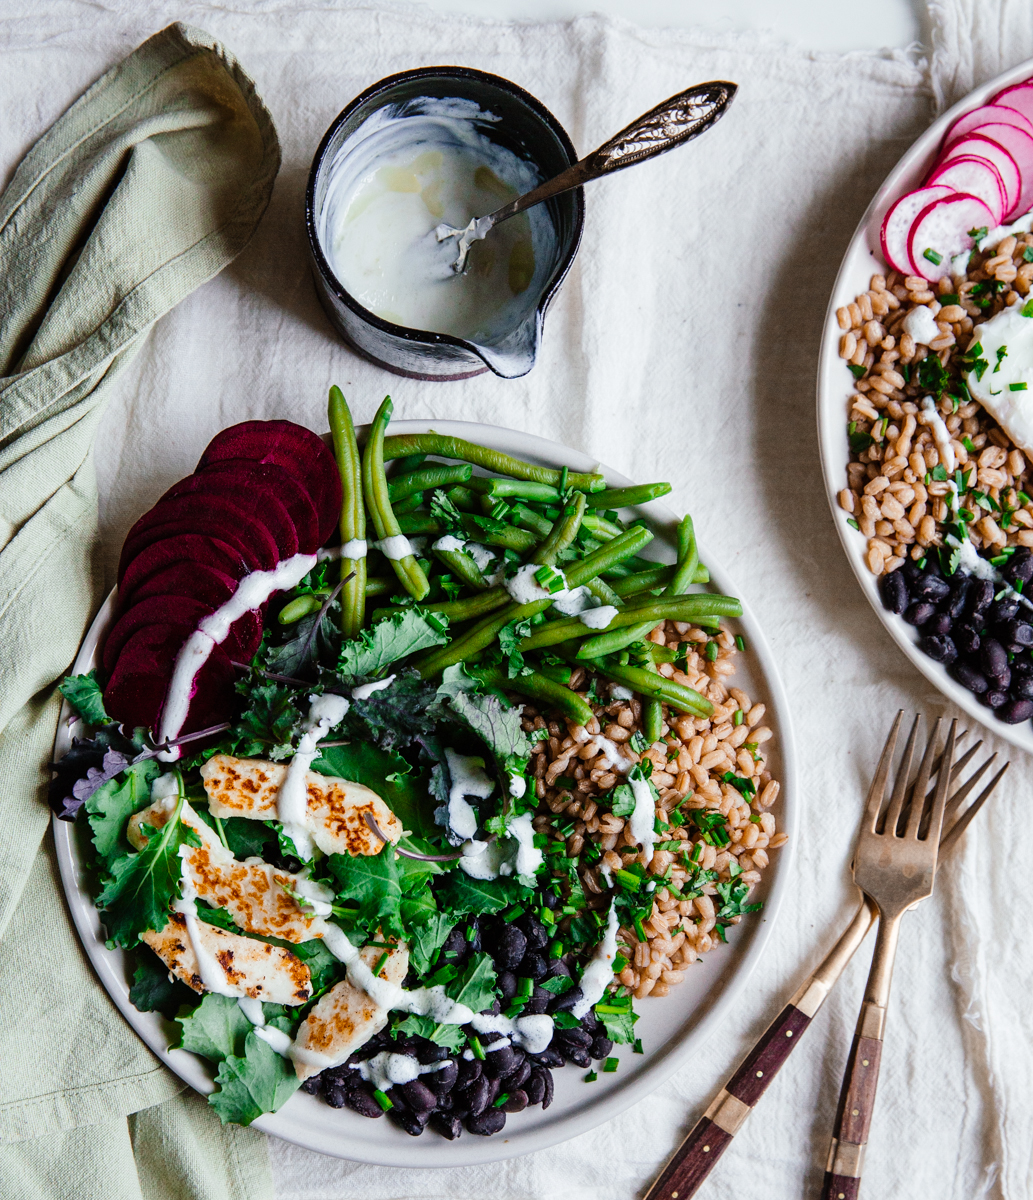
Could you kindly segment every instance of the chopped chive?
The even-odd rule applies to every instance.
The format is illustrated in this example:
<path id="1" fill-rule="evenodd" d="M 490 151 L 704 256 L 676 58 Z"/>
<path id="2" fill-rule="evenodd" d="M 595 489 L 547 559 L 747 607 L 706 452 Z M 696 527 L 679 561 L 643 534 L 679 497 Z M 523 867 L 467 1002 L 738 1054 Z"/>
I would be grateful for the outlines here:
<path id="1" fill-rule="evenodd" d="M 374 977 L 378 976 L 381 970 L 388 959 L 389 955 L 386 951 L 380 955 L 373 969 L 372 973 Z"/>
<path id="2" fill-rule="evenodd" d="M 847 520 L 848 525 L 859 531 L 859 525 L 857 521 L 852 517 L 848 517 Z"/>
<path id="3" fill-rule="evenodd" d="M 1021 501 L 1025 504 L 1033 503 L 1030 496 L 1023 491 L 1018 491 L 1017 495 Z"/>
<path id="4" fill-rule="evenodd" d="M 1023 391 L 1027 390 L 1027 382 L 1018 382 L 1016 383 L 1012 383 L 1008 385 L 1010 391 Z"/>
<path id="5" fill-rule="evenodd" d="M 482 1061 L 486 1060 L 485 1052 L 482 1044 L 477 1036 L 473 1036 L 470 1040 L 472 1050 L 476 1058 Z"/>
<path id="6" fill-rule="evenodd" d="M 616 1057 L 610 1057 L 605 1060 L 603 1067 L 603 1073 L 613 1073 L 617 1071 L 619 1064 L 619 1059 Z"/>
<path id="7" fill-rule="evenodd" d="M 968 232 L 969 236 L 973 238 L 973 240 L 978 241 L 986 237 L 988 230 L 987 226 L 970 229 Z"/>
<path id="8" fill-rule="evenodd" d="M 1027 246 L 1023 250 L 1022 257 L 1027 262 L 1033 262 L 1033 247 Z"/>
<path id="9" fill-rule="evenodd" d="M 923 252 L 923 257 L 935 265 L 941 264 L 943 259 L 942 255 L 931 248 L 926 248 Z"/>
<path id="10" fill-rule="evenodd" d="M 917 563 L 919 569 L 924 570 L 927 565 L 927 559 L 924 555 Z"/>
<path id="11" fill-rule="evenodd" d="M 502 1106 L 509 1098 L 509 1092 L 505 1093 L 501 1093 L 493 1103 L 493 1107 L 498 1108 Z"/>
<path id="12" fill-rule="evenodd" d="M 744 715 L 742 709 L 737 709 L 733 715 L 733 725 L 738 726 L 743 723 Z"/>
<path id="13" fill-rule="evenodd" d="M 544 565 L 535 572 L 534 577 L 538 584 L 551 595 L 563 590 L 565 586 L 565 580 L 561 573 L 549 565 Z"/>
<path id="14" fill-rule="evenodd" d="M 962 438 L 962 444 L 966 450 L 970 454 L 975 452 L 975 448 L 970 438 L 967 435 Z"/>
<path id="15" fill-rule="evenodd" d="M 1021 315 L 1028 318 L 1033 317 L 1033 297 L 1024 304 L 1020 310 Z"/>
<path id="16" fill-rule="evenodd" d="M 597 1074 L 594 1070 L 587 1073 L 584 1077 L 584 1082 L 588 1083 L 591 1082 L 595 1082 L 598 1078 Z"/>
<path id="17" fill-rule="evenodd" d="M 554 940 L 550 943 L 549 950 L 549 957 L 552 959 L 560 959 L 564 953 L 564 944 L 558 940 Z"/>
<path id="18" fill-rule="evenodd" d="M 735 644 L 740 652 L 745 652 L 746 648 L 745 638 L 741 635 L 736 635 L 735 640 Z"/>
<path id="19" fill-rule="evenodd" d="M 641 1039 L 639 1038 L 634 1040 L 633 1047 L 633 1052 L 639 1054 L 643 1054 L 644 1052 Z"/>
<path id="20" fill-rule="evenodd" d="M 594 1011 L 599 1013 L 616 1014 L 624 1013 L 629 1011 L 629 1005 L 598 1004 L 594 1006 Z"/>
<path id="21" fill-rule="evenodd" d="M 640 942 L 646 943 L 649 940 L 645 934 L 644 931 L 641 917 L 636 916 L 633 923 L 637 935 Z"/>
<path id="22" fill-rule="evenodd" d="M 939 299 L 941 306 L 954 305 L 958 304 L 959 300 L 958 294 L 954 293 L 950 293 L 939 296 Z"/>
<path id="23" fill-rule="evenodd" d="M 622 954 L 618 953 L 614 960 L 613 966 L 614 974 L 618 974 L 626 968 L 629 960 Z"/>
<path id="24" fill-rule="evenodd" d="M 394 1107 L 392 1100 L 383 1092 L 379 1090 L 374 1090 L 373 1095 L 376 1101 L 385 1113 Z"/>

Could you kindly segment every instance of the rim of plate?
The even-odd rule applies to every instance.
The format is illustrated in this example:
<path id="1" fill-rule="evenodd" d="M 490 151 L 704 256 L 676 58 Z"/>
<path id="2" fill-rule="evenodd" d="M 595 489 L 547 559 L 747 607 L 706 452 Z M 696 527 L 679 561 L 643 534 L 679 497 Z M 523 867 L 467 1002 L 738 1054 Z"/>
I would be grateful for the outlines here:
<path id="1" fill-rule="evenodd" d="M 883 607 L 876 580 L 864 562 L 865 538 L 846 523 L 849 515 L 838 506 L 837 495 L 846 485 L 846 467 L 849 457 L 845 434 L 846 404 L 851 388 L 845 364 L 838 354 L 839 329 L 835 311 L 866 289 L 871 275 L 888 269 L 879 249 L 879 233 L 886 211 L 899 196 L 917 187 L 930 166 L 946 130 L 961 115 L 982 105 L 1003 88 L 1033 76 L 1032 58 L 969 93 L 940 117 L 915 141 L 882 183 L 860 221 L 842 261 L 828 305 L 819 356 L 817 387 L 817 418 L 822 471 L 834 523 L 848 561 L 862 589 L 885 629 L 911 662 L 934 687 L 976 721 L 1015 746 L 1033 752 L 1033 724 L 1008 725 L 993 718 L 992 712 L 976 700 L 974 695 L 949 676 L 945 668 L 918 650 L 918 632 Z"/>
<path id="2" fill-rule="evenodd" d="M 737 935 L 717 952 L 704 955 L 695 971 L 653 1010 L 647 1005 L 636 1028 L 648 1044 L 653 1029 L 655 1048 L 623 1059 L 624 1074 L 602 1074 L 590 1088 L 583 1083 L 583 1072 L 568 1065 L 555 1071 L 556 1097 L 548 1113 L 529 1107 L 500 1134 L 482 1139 L 469 1134 L 454 1143 L 436 1135 L 414 1139 L 388 1121 L 372 1121 L 346 1109 L 332 1109 L 318 1098 L 299 1091 L 276 1113 L 265 1114 L 253 1123 L 256 1128 L 310 1150 L 374 1165 L 441 1168 L 489 1163 L 543 1149 L 582 1133 L 618 1114 L 657 1087 L 704 1045 L 742 994 L 768 942 L 789 883 L 795 857 L 797 813 L 797 763 L 787 697 L 765 638 L 746 602 L 738 623 L 748 639 L 740 668 L 752 676 L 751 690 L 764 696 L 775 735 L 774 774 L 782 783 L 778 804 L 780 827 L 790 839 L 773 857 L 756 894 L 765 904 L 760 920 L 735 927 Z M 157 1013 L 140 1013 L 129 1001 L 128 955 L 105 947 L 100 917 L 84 884 L 86 873 L 79 846 L 82 826 L 52 818 L 63 888 L 78 932 L 91 963 L 118 1009 L 158 1058 L 185 1082 L 204 1095 L 214 1090 L 212 1065 L 195 1054 L 168 1048 L 173 1026 Z M 393 421 L 392 432 L 413 434 L 433 431 L 487 444 L 498 450 L 552 466 L 603 471 L 610 486 L 627 486 L 633 481 L 584 454 L 538 436 L 469 421 Z M 73 667 L 74 674 L 89 670 L 115 606 L 114 589 L 92 622 Z M 654 501 L 633 510 L 650 521 L 661 547 L 673 549 L 677 518 L 663 505 Z M 711 586 L 733 595 L 727 575 L 701 545 L 700 556 L 711 572 Z M 63 753 L 71 742 L 68 705 L 64 705 L 54 755 Z M 695 1002 L 677 1007 L 679 994 Z"/>

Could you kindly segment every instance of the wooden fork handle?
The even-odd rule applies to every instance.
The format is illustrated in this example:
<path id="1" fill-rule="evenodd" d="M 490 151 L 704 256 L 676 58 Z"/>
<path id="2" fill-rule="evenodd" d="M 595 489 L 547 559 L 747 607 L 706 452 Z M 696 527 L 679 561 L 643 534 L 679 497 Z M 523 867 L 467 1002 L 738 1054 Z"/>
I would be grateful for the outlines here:
<path id="1" fill-rule="evenodd" d="M 842 1088 L 833 1139 L 830 1148 L 821 1194 L 822 1200 L 856 1200 L 859 1191 L 864 1155 L 872 1117 L 880 1067 L 885 1008 L 865 1000 L 851 1047 Z"/>

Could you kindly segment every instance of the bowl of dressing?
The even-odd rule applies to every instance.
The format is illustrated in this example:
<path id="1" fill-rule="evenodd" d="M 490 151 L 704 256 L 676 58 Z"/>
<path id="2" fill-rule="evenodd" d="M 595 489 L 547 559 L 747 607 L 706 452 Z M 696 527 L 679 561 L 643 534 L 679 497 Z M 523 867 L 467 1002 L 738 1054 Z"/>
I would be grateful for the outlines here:
<path id="1" fill-rule="evenodd" d="M 398 374 L 429 380 L 456 380 L 491 371 L 504 378 L 522 377 L 534 365 L 547 308 L 573 261 L 583 232 L 584 202 L 581 188 L 548 200 L 501 224 L 471 250 L 467 271 L 455 276 L 447 266 L 455 241 L 438 243 L 434 231 L 442 222 L 460 228 L 564 170 L 578 159 L 569 137 L 554 116 L 529 93 L 501 77 L 461 67 L 428 67 L 381 79 L 350 103 L 330 126 L 315 155 L 306 193 L 306 223 L 317 293 L 335 329 L 363 356 Z"/>

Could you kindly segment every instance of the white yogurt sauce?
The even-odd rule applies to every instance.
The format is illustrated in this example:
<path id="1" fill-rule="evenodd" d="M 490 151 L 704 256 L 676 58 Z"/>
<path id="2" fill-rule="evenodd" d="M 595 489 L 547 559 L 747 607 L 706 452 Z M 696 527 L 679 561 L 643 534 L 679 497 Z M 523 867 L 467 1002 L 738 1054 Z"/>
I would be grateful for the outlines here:
<path id="1" fill-rule="evenodd" d="M 989 230 L 985 236 L 976 242 L 976 247 L 981 251 L 995 249 L 1006 237 L 1023 233 L 1028 233 L 1033 227 L 1033 210 L 1018 219 L 1010 225 L 995 227 Z"/>
<path id="2" fill-rule="evenodd" d="M 951 435 L 931 396 L 926 396 L 921 403 L 921 410 L 918 421 L 930 428 L 940 456 L 940 461 L 949 475 L 954 472 L 956 464 L 956 456 L 951 441 Z"/>
<path id="3" fill-rule="evenodd" d="M 504 584 L 512 599 L 519 604 L 526 604 L 548 599 L 556 609 L 569 615 L 576 615 L 587 607 L 579 593 L 582 589 L 578 588 L 572 589 L 568 588 L 562 571 L 557 571 L 564 585 L 560 590 L 551 593 L 540 585 L 534 575 L 543 568 L 540 564 L 529 563 L 519 568 Z M 563 605 L 571 604 L 575 611 L 569 611 Z"/>
<path id="4" fill-rule="evenodd" d="M 403 535 L 395 535 L 373 542 L 374 547 L 382 553 L 391 561 L 399 561 L 413 554 L 413 546 L 407 537 Z"/>
<path id="5" fill-rule="evenodd" d="M 504 876 L 532 876 L 540 870 L 544 861 L 543 852 L 534 846 L 534 832 L 531 813 L 526 813 L 509 820 L 506 829 L 506 836 L 492 842 L 469 839 L 462 846 L 463 857 L 459 861 L 459 868 L 473 878 L 489 880 Z"/>
<path id="6" fill-rule="evenodd" d="M 380 109 L 346 140 L 329 166 L 326 197 L 319 221 L 319 240 L 336 275 L 357 300 L 376 315 L 402 326 L 493 342 L 516 328 L 533 309 L 551 266 L 556 236 L 544 205 L 506 221 L 473 246 L 464 275 L 455 276 L 449 268 L 459 253 L 457 238 L 438 243 L 434 231 L 442 222 L 463 230 L 472 218 L 487 214 L 541 182 L 537 169 L 479 132 L 473 121 L 491 123 L 499 119 L 466 100 L 419 98 L 403 106 Z"/>
<path id="7" fill-rule="evenodd" d="M 367 543 L 365 539 L 352 539 L 342 545 L 340 549 L 340 557 L 346 559 L 354 561 L 364 559 L 367 554 Z"/>
<path id="8" fill-rule="evenodd" d="M 592 630 L 600 630 L 605 629 L 618 613 L 618 609 L 611 605 L 603 605 L 580 613 L 580 622 Z"/>
<path id="9" fill-rule="evenodd" d="M 484 759 L 480 757 L 461 755 L 451 748 L 446 748 L 445 753 L 451 784 L 447 809 L 448 826 L 457 837 L 466 840 L 473 838 L 478 826 L 477 812 L 466 799 L 467 795 L 481 800 L 489 797 L 494 789 L 494 781 L 486 774 Z"/>
<path id="10" fill-rule="evenodd" d="M 317 555 L 298 554 L 279 563 L 271 571 L 254 571 L 243 578 L 231 598 L 200 622 L 198 629 L 190 635 L 176 657 L 172 678 L 163 705 L 157 739 L 160 743 L 177 738 L 187 718 L 198 675 L 216 647 L 226 640 L 233 624 L 248 612 L 259 608 L 276 592 L 295 587 L 318 562 Z M 164 761 L 176 761 L 180 756 L 180 747 L 173 747 L 158 756 Z"/>
<path id="11" fill-rule="evenodd" d="M 253 1026 L 265 1026 L 265 1018 L 261 1001 L 251 997 L 243 996 L 238 999 L 238 1006 Z"/>
<path id="12" fill-rule="evenodd" d="M 1033 454 L 1033 318 L 1021 315 L 1025 304 L 1018 304 L 1003 310 L 973 331 L 969 349 L 978 344 L 982 348 L 979 356 L 988 363 L 979 380 L 976 370 L 970 370 L 965 377 L 970 393 L 1009 435 L 1014 443 L 1029 454 Z"/>
<path id="13" fill-rule="evenodd" d="M 557 593 L 558 599 L 554 599 L 553 608 L 565 616 L 578 616 L 596 606 L 598 602 L 596 598 L 586 586 L 580 586 L 562 593 Z"/>
<path id="14" fill-rule="evenodd" d="M 625 757 L 616 743 L 600 734 L 591 735 L 582 727 L 579 733 L 575 735 L 575 740 L 580 744 L 589 744 L 598 753 L 605 754 L 609 769 L 615 769 L 623 774 L 627 774 L 637 762 L 634 758 Z M 616 695 L 615 689 L 611 694 Z"/>
<path id="15" fill-rule="evenodd" d="M 277 818 L 283 826 L 284 834 L 290 838 L 302 860 L 307 861 L 313 857 L 314 846 L 308 827 L 308 801 L 306 773 L 319 752 L 317 743 L 348 714 L 349 701 L 343 697 L 328 693 L 323 695 L 311 695 L 309 712 L 303 727 L 303 733 L 297 749 L 289 764 L 277 794 Z"/>
<path id="16" fill-rule="evenodd" d="M 651 860 L 656 839 L 655 830 L 655 801 L 648 781 L 640 778 L 628 779 L 635 798 L 635 807 L 630 818 L 629 826 L 632 839 L 641 846 L 646 865 Z"/>
<path id="17" fill-rule="evenodd" d="M 902 326 L 903 332 L 908 333 L 917 344 L 922 344 L 927 346 L 941 334 L 931 310 L 926 305 L 919 305 L 910 311 L 904 319 Z"/>
<path id="18" fill-rule="evenodd" d="M 463 551 L 466 545 L 465 541 L 453 535 L 444 535 L 432 543 L 432 549 L 447 552 L 456 552 Z"/>
<path id="19" fill-rule="evenodd" d="M 619 926 L 615 905 L 611 903 L 606 928 L 602 942 L 597 946 L 592 958 L 583 971 L 580 982 L 582 996 L 571 1009 L 572 1015 L 580 1020 L 603 997 L 606 988 L 613 977 L 613 966 L 617 953 L 617 945 L 616 936 Z"/>
<path id="20" fill-rule="evenodd" d="M 173 910 L 183 915 L 190 944 L 196 958 L 199 975 L 205 990 L 227 997 L 238 998 L 245 994 L 241 989 L 230 984 L 222 965 L 211 951 L 202 942 L 199 926 L 199 919 L 196 904 L 197 892 L 187 874 L 184 863 L 181 879 L 181 897 L 172 903 Z M 178 850 L 182 860 L 185 856 L 184 851 L 189 852 L 191 848 L 185 845 Z"/>
<path id="21" fill-rule="evenodd" d="M 465 542 L 465 551 L 473 559 L 479 570 L 483 572 L 493 563 L 495 562 L 498 556 L 486 547 L 476 542 Z"/>
<path id="22" fill-rule="evenodd" d="M 436 1072 L 451 1064 L 453 1060 L 448 1059 L 428 1064 L 420 1064 L 416 1058 L 410 1055 L 384 1051 L 368 1060 L 361 1062 L 358 1067 L 359 1073 L 364 1080 L 372 1082 L 376 1090 L 386 1092 L 391 1086 L 404 1084 L 413 1081 L 421 1075 Z"/>
<path id="23" fill-rule="evenodd" d="M 363 700 L 368 698 L 374 694 L 389 687 L 396 677 L 394 673 L 383 679 L 360 685 L 352 689 L 351 695 L 354 700 Z"/>

